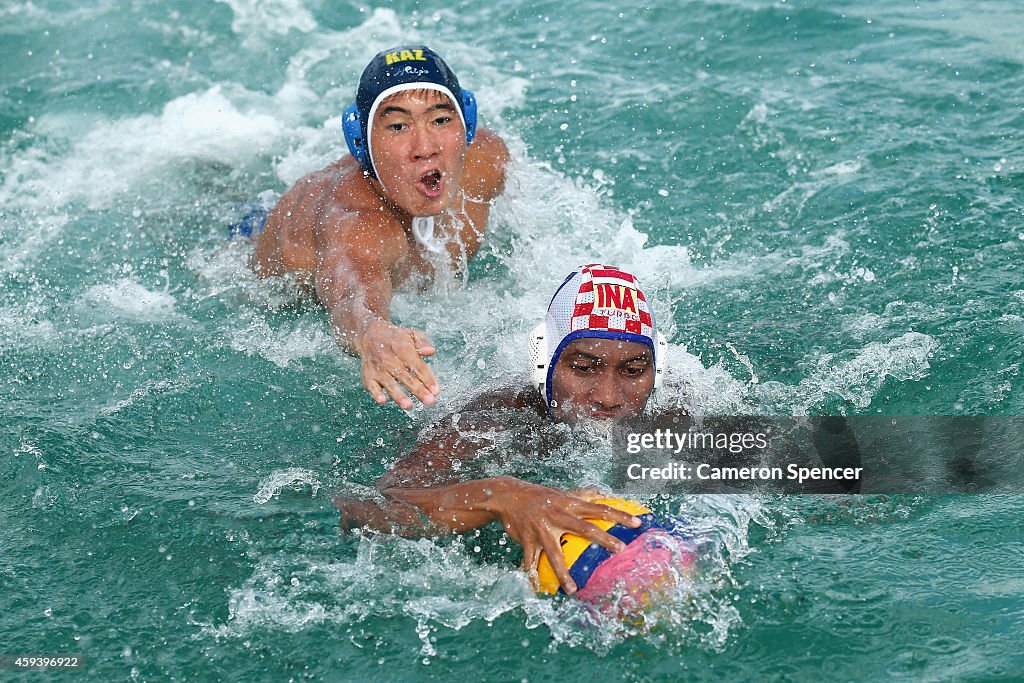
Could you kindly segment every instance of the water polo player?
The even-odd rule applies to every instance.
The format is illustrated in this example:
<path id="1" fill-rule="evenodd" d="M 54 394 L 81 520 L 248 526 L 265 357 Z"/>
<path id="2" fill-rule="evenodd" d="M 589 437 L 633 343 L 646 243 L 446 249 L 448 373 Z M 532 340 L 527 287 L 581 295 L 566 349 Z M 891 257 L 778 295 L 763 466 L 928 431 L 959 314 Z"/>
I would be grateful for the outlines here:
<path id="1" fill-rule="evenodd" d="M 685 431 L 692 420 L 680 411 L 645 412 L 649 398 L 664 376 L 668 346 L 659 333 L 642 287 L 633 275 L 610 266 L 591 265 L 578 268 L 560 285 L 549 305 L 545 321 L 529 334 L 532 382 L 481 394 L 462 409 L 422 431 L 414 448 L 376 483 L 381 495 L 378 499 L 336 498 L 343 528 L 362 527 L 410 536 L 462 533 L 499 520 L 509 536 L 523 547 L 523 568 L 534 576 L 544 552 L 551 564 L 539 585 L 542 590 L 558 584 L 570 595 L 578 589 L 577 577 L 589 576 L 599 562 L 608 570 L 594 580 L 606 585 L 625 572 L 659 580 L 670 556 L 677 565 L 692 561 L 669 547 L 663 532 L 672 531 L 638 513 L 634 502 L 604 504 L 591 493 L 562 491 L 511 476 L 488 476 L 494 460 L 506 461 L 517 452 L 528 462 L 553 450 L 545 435 L 563 439 L 565 432 L 557 423 L 625 423 L 630 430 L 649 431 L 660 423 Z M 819 461 L 852 465 L 859 463 L 859 449 L 844 419 L 826 418 L 812 436 Z M 566 534 L 580 537 L 574 557 L 563 556 L 560 545 Z M 841 488 L 821 493 L 851 492 L 850 488 Z M 607 563 L 608 552 L 617 554 Z M 636 560 L 645 558 L 644 568 Z"/>
<path id="2" fill-rule="evenodd" d="M 504 389 L 480 396 L 456 414 L 423 431 L 415 448 L 377 482 L 385 501 L 336 499 L 344 528 L 364 527 L 414 536 L 465 532 L 499 520 L 510 537 L 523 547 L 523 567 L 534 577 L 543 550 L 559 583 L 569 595 L 578 590 L 559 548 L 563 534 L 574 534 L 616 554 L 627 545 L 605 528 L 639 529 L 644 521 L 625 510 L 589 500 L 587 495 L 561 491 L 505 475 L 458 482 L 457 474 L 483 453 L 492 453 L 498 434 L 515 426 L 540 427 L 546 422 L 576 422 L 582 420 L 621 421 L 637 416 L 644 408 L 664 369 L 664 341 L 658 333 L 645 296 L 635 276 L 614 267 L 591 265 L 578 268 L 561 285 L 550 302 L 546 319 L 530 336 L 534 386 Z M 602 528 L 587 519 L 606 522 Z"/>
<path id="3" fill-rule="evenodd" d="M 361 383 L 381 405 L 391 398 L 405 410 L 414 406 L 408 392 L 427 405 L 434 405 L 440 386 L 423 358 L 436 352 L 424 332 L 392 324 L 389 311 L 393 290 L 415 273 L 433 274 L 431 258 L 448 260 L 456 270 L 475 253 L 483 237 L 491 203 L 502 192 L 508 153 L 500 137 L 476 126 L 476 100 L 437 53 L 424 46 L 389 49 L 376 55 L 362 73 L 354 103 L 343 115 L 344 133 L 352 154 L 300 179 L 264 218 L 249 216 L 236 228 L 255 237 L 254 269 L 263 277 L 295 272 L 314 289 L 328 311 L 336 339 L 345 350 L 361 357 Z"/>

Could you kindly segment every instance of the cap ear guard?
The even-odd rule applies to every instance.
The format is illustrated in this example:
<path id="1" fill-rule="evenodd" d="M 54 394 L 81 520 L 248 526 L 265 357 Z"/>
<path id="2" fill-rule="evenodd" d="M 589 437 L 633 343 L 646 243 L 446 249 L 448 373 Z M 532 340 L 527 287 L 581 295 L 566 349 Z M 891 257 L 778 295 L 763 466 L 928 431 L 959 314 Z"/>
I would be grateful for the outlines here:
<path id="1" fill-rule="evenodd" d="M 656 332 L 655 344 L 655 348 L 654 352 L 655 356 L 655 371 L 654 390 L 659 389 L 663 382 L 665 372 L 668 362 L 668 346 L 667 341 L 661 332 Z"/>
<path id="2" fill-rule="evenodd" d="M 342 121 L 343 133 L 349 150 L 351 154 L 364 170 L 369 171 L 369 163 L 368 152 L 365 142 L 360 114 L 357 106 L 354 102 L 344 112 Z M 467 145 L 471 144 L 475 138 L 477 127 L 477 101 L 475 96 L 470 90 L 462 89 L 462 108 L 465 125 Z"/>
<path id="3" fill-rule="evenodd" d="M 528 342 L 531 365 L 532 381 L 535 388 L 543 395 L 547 374 L 547 366 L 550 359 L 548 351 L 546 322 L 542 322 L 530 332 Z"/>
<path id="4" fill-rule="evenodd" d="M 541 394 L 545 395 L 545 387 L 550 356 L 548 351 L 547 332 L 547 326 L 546 321 L 537 325 L 529 334 L 528 343 L 531 366 L 532 384 Z M 657 390 L 662 386 L 665 373 L 668 363 L 668 342 L 662 333 L 656 332 L 654 355 L 655 376 L 653 389 Z"/>
<path id="5" fill-rule="evenodd" d="M 344 111 L 342 123 L 344 136 L 349 150 L 351 154 L 364 170 L 367 170 L 367 152 L 363 136 L 361 122 L 357 106 L 354 102 Z"/>
<path id="6" fill-rule="evenodd" d="M 477 126 L 477 101 L 475 96 L 470 90 L 461 89 L 462 99 L 462 105 L 466 131 L 466 137 L 467 145 L 471 144 L 475 137 Z"/>

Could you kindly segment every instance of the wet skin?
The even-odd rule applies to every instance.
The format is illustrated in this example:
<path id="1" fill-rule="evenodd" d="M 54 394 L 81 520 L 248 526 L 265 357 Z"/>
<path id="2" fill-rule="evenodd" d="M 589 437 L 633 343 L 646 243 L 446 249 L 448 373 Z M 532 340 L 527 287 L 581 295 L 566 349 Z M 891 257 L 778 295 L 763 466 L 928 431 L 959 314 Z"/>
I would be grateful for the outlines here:
<path id="1" fill-rule="evenodd" d="M 424 358 L 436 352 L 425 332 L 392 324 L 389 307 L 394 290 L 416 273 L 433 274 L 434 266 L 412 235 L 413 216 L 434 216 L 438 229 L 450 235 L 447 247 L 451 268 L 457 271 L 481 244 L 492 202 L 503 190 L 508 152 L 502 140 L 491 131 L 479 129 L 473 144 L 467 147 L 464 127 L 453 102 L 434 90 L 409 90 L 394 94 L 379 105 L 371 125 L 371 153 L 379 179 L 365 175 L 349 156 L 299 180 L 277 203 L 255 243 L 253 267 L 261 277 L 295 273 L 303 283 L 314 289 L 327 309 L 338 345 L 361 359 L 360 375 L 364 387 L 379 404 L 392 400 L 405 410 L 414 406 L 410 394 L 425 405 L 433 406 L 441 387 Z"/>
<path id="2" fill-rule="evenodd" d="M 413 216 L 434 216 L 452 205 L 461 182 L 465 161 L 465 130 L 455 105 L 442 93 L 432 90 L 412 90 L 395 93 L 378 107 L 370 133 L 370 155 L 379 179 L 373 184 L 386 201 Z"/>
<path id="3" fill-rule="evenodd" d="M 583 536 L 615 553 L 626 546 L 587 520 L 602 519 L 635 528 L 641 521 L 622 511 L 589 501 L 584 493 L 561 491 L 510 477 L 495 477 L 455 483 L 441 483 L 436 480 L 452 473 L 452 458 L 469 461 L 490 441 L 477 438 L 465 438 L 454 426 L 422 441 L 377 483 L 388 502 L 382 506 L 365 500 L 335 499 L 345 528 L 365 525 L 378 530 L 420 535 L 450 532 L 461 533 L 499 520 L 507 534 L 523 547 L 523 568 L 536 582 L 536 569 L 542 550 L 547 556 L 564 590 L 571 595 L 577 588 L 568 571 L 558 542 L 565 533 Z M 654 370 L 650 348 L 642 343 L 602 339 L 579 339 L 569 344 L 559 357 L 552 378 L 555 420 L 574 423 L 582 419 L 615 421 L 627 419 L 641 413 L 654 387 Z M 488 429 L 486 423 L 472 426 L 472 408 L 463 411 L 461 422 L 472 436 Z M 535 406 L 541 415 L 546 411 L 542 400 Z"/>
<path id="4" fill-rule="evenodd" d="M 605 339 L 584 338 L 573 341 L 561 353 L 552 374 L 552 414 L 560 421 L 574 423 L 581 419 L 622 420 L 639 414 L 645 406 L 654 386 L 655 372 L 650 348 L 643 343 Z"/>

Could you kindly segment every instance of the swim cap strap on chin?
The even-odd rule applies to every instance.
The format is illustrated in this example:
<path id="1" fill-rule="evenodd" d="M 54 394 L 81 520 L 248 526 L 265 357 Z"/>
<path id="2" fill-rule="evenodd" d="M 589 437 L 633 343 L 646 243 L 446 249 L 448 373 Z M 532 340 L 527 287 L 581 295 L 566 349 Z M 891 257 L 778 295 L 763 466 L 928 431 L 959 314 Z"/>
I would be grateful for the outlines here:
<path id="1" fill-rule="evenodd" d="M 575 270 L 561 285 L 549 304 L 546 320 L 530 332 L 529 345 L 533 383 L 541 393 L 550 409 L 552 398 L 551 382 L 555 366 L 564 348 L 575 340 L 583 338 L 600 338 L 642 343 L 651 349 L 655 375 L 654 389 L 661 387 L 667 364 L 667 341 L 655 328 L 653 317 L 638 281 L 633 275 L 612 266 L 593 264 Z"/>
<path id="2" fill-rule="evenodd" d="M 372 161 L 370 134 L 373 115 L 381 101 L 394 93 L 410 89 L 432 89 L 446 94 L 456 106 L 465 129 L 467 146 L 473 142 L 477 125 L 477 102 L 472 92 L 462 89 L 455 75 L 441 57 L 426 46 L 396 48 L 379 53 L 364 69 L 357 91 L 356 101 L 346 109 L 342 120 L 343 132 L 350 152 L 367 174 L 377 177 Z"/>
<path id="3" fill-rule="evenodd" d="M 412 230 L 414 237 L 418 243 L 430 252 L 437 254 L 442 254 L 446 253 L 446 240 L 438 236 L 435 232 L 435 221 L 433 216 L 427 217 L 412 217 Z"/>

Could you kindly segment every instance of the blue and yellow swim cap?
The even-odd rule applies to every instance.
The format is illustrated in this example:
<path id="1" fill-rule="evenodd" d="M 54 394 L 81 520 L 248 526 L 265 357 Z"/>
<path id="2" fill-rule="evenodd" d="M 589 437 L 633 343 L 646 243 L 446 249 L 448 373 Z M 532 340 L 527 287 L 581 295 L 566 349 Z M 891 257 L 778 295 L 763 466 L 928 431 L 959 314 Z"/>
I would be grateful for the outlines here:
<path id="1" fill-rule="evenodd" d="M 475 135 L 477 114 L 475 96 L 469 91 L 462 88 L 454 72 L 438 54 L 425 45 L 397 47 L 378 53 L 364 69 L 358 85 L 355 102 L 346 111 L 343 118 L 343 129 L 350 152 L 368 174 L 377 177 L 372 161 L 371 138 L 372 127 L 370 123 L 379 104 L 392 94 L 411 89 L 432 89 L 447 95 L 455 104 L 465 128 L 467 144 L 471 143 Z"/>

